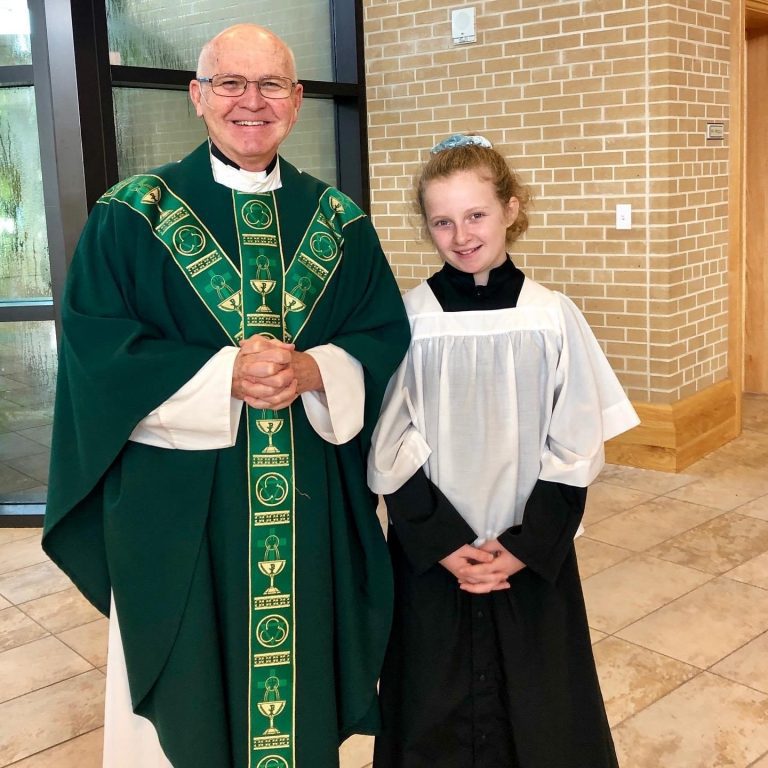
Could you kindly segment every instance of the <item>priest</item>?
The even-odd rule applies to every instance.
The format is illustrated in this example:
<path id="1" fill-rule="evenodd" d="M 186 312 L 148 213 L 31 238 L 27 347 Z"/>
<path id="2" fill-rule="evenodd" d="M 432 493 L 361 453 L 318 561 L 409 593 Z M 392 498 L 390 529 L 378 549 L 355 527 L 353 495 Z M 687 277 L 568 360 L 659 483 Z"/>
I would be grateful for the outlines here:
<path id="1" fill-rule="evenodd" d="M 104 765 L 108 768 L 331 768 L 338 765 L 338 744 L 352 733 L 374 733 L 378 720 L 376 684 L 391 619 L 392 588 L 386 548 L 365 477 L 366 454 L 386 384 L 405 353 L 410 333 L 400 295 L 369 219 L 348 196 L 290 165 L 277 152 L 298 118 L 303 96 L 292 53 L 278 37 L 262 27 L 243 23 L 223 31 L 204 46 L 189 91 L 194 107 L 207 126 L 209 139 L 181 161 L 121 181 L 102 196 L 91 213 L 72 261 L 65 298 L 44 548 L 88 598 L 110 618 Z"/>

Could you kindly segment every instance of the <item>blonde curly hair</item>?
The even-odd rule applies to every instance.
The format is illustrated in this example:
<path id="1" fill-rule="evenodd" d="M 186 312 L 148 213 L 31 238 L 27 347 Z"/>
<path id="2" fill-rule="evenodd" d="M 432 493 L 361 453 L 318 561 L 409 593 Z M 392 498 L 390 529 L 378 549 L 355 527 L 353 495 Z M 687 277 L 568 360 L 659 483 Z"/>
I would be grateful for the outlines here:
<path id="1" fill-rule="evenodd" d="M 518 200 L 519 206 L 518 214 L 515 220 L 507 229 L 506 238 L 507 244 L 511 244 L 527 230 L 528 222 L 527 208 L 533 196 L 530 190 L 510 167 L 505 159 L 496 149 L 472 144 L 466 144 L 442 150 L 430 155 L 416 181 L 416 204 L 422 220 L 426 222 L 426 214 L 424 206 L 424 192 L 427 184 L 436 179 L 445 178 L 462 171 L 474 171 L 481 177 L 493 183 L 498 200 L 504 207 L 513 196 Z"/>

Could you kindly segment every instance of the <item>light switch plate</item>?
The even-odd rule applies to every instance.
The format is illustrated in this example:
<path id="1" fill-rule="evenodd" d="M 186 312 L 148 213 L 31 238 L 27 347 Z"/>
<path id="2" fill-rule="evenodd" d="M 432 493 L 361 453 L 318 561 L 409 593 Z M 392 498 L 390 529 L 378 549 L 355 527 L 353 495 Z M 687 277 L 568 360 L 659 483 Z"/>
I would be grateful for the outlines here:
<path id="1" fill-rule="evenodd" d="M 632 208 L 631 204 L 616 204 L 616 217 L 615 228 L 618 230 L 632 230 Z"/>

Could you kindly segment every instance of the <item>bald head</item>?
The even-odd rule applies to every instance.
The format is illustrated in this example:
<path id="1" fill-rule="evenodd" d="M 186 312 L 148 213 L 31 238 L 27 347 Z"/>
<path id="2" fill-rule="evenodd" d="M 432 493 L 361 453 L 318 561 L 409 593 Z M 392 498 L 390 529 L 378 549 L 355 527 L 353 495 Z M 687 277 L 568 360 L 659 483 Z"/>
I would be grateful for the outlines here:
<path id="1" fill-rule="evenodd" d="M 284 58 L 286 71 L 293 80 L 297 78 L 295 59 L 293 52 L 279 37 L 266 28 L 255 24 L 241 23 L 230 27 L 219 33 L 206 43 L 201 50 L 198 60 L 196 76 L 200 77 L 223 72 L 218 66 L 219 60 L 229 52 L 244 52 L 249 51 L 269 52 L 278 59 Z"/>
<path id="2" fill-rule="evenodd" d="M 295 61 L 292 52 L 282 40 L 268 29 L 254 24 L 238 24 L 219 33 L 202 48 L 198 63 L 197 77 L 190 82 L 189 90 L 197 115 L 204 120 L 211 140 L 224 155 L 235 164 L 248 171 L 261 171 L 268 167 L 296 122 L 302 101 L 303 87 L 297 80 Z M 210 78 L 216 75 L 237 75 L 246 81 L 243 93 L 235 95 L 214 91 Z M 267 87 L 264 95 L 261 84 L 273 85 L 278 80 L 284 87 L 279 96 Z"/>

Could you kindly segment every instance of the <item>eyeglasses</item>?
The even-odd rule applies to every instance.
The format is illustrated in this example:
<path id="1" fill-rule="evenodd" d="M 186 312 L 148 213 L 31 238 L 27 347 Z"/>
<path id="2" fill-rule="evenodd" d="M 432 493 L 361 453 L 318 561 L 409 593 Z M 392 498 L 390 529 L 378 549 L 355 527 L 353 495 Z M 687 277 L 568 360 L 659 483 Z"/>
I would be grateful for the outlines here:
<path id="1" fill-rule="evenodd" d="M 197 82 L 210 84 L 214 94 L 227 97 L 238 97 L 244 94 L 249 83 L 255 83 L 261 95 L 269 99 L 284 99 L 289 97 L 293 91 L 297 83 L 289 78 L 280 76 L 266 76 L 256 80 L 248 80 L 245 76 L 236 74 L 217 74 L 210 77 L 197 77 Z"/>

